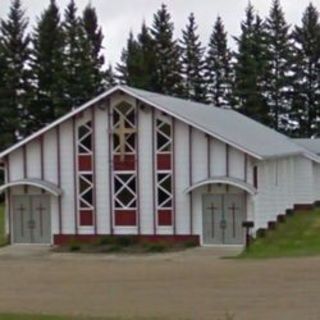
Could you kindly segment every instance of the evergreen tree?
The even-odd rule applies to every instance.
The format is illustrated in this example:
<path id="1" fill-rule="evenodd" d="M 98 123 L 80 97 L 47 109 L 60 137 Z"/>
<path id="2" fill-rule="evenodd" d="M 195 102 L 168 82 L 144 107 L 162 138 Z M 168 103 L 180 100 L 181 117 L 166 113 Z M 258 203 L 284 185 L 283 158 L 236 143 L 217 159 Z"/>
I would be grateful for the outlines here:
<path id="1" fill-rule="evenodd" d="M 166 94 L 175 95 L 182 95 L 182 90 L 181 65 L 180 60 L 180 49 L 177 43 L 173 38 L 174 26 L 171 21 L 171 17 L 167 9 L 166 5 L 162 4 L 161 8 L 157 12 L 154 16 L 151 32 L 155 45 L 155 77 L 154 81 L 155 91 Z"/>
<path id="2" fill-rule="evenodd" d="M 181 48 L 182 50 L 182 73 L 184 90 L 184 94 L 186 98 L 196 101 L 201 102 L 205 102 L 206 98 L 206 91 L 204 77 L 203 73 L 204 69 L 204 58 L 203 60 L 204 49 L 201 45 L 198 34 L 196 33 L 198 28 L 196 24 L 194 15 L 192 12 L 189 17 L 188 25 L 186 27 L 182 32 Z"/>
<path id="3" fill-rule="evenodd" d="M 105 77 L 106 89 L 108 89 L 116 85 L 117 83 L 116 79 L 116 75 L 114 73 L 113 68 L 111 64 L 109 64 L 108 68 L 105 73 Z"/>
<path id="4" fill-rule="evenodd" d="M 269 16 L 266 21 L 267 40 L 268 44 L 267 49 L 267 61 L 266 86 L 264 93 L 269 107 L 272 120 L 272 127 L 277 130 L 284 131 L 288 128 L 288 118 L 290 110 L 289 97 L 290 73 L 290 66 L 292 54 L 291 49 L 291 44 L 289 31 L 289 27 L 285 20 L 284 14 L 279 0 L 274 0 Z"/>
<path id="5" fill-rule="evenodd" d="M 141 60 L 141 52 L 139 44 L 135 38 L 132 32 L 130 32 L 129 37 L 127 41 L 127 45 L 125 49 L 123 49 L 121 56 L 121 62 L 117 66 L 118 78 L 121 84 L 126 84 L 133 87 L 144 88 L 140 86 L 140 80 L 142 76 L 141 69 L 142 69 Z"/>
<path id="6" fill-rule="evenodd" d="M 26 130 L 29 118 L 30 92 L 31 94 L 30 81 L 30 73 L 28 69 L 29 57 L 30 52 L 29 47 L 30 39 L 26 32 L 28 22 L 23 11 L 20 0 L 13 0 L 10 9 L 8 16 L 5 20 L 1 20 L 0 28 L 1 40 L 2 64 L 1 69 L 3 85 L 0 98 L 1 128 L 1 133 L 2 139 L 0 147 L 2 149 L 12 143 L 15 139 L 20 138 L 27 134 Z"/>
<path id="7" fill-rule="evenodd" d="M 68 103 L 64 105 L 65 109 L 64 112 L 68 111 L 72 108 L 80 105 L 94 96 L 95 84 L 93 72 L 93 62 L 91 58 L 91 45 L 85 33 L 82 21 L 77 15 L 77 9 L 74 0 L 71 0 L 66 9 L 63 26 L 65 37 L 65 48 L 64 53 L 65 61 L 64 65 L 66 86 L 66 96 Z"/>
<path id="8" fill-rule="evenodd" d="M 266 35 L 263 23 L 260 17 L 254 13 L 254 9 L 250 3 L 246 10 L 246 17 L 241 26 L 242 33 L 239 38 L 236 38 L 238 46 L 238 51 L 235 55 L 236 59 L 235 67 L 235 73 L 234 92 L 235 104 L 240 112 L 260 122 L 270 125 L 269 110 L 262 92 L 265 85 L 266 60 L 267 56 L 266 49 Z"/>
<path id="9" fill-rule="evenodd" d="M 293 32 L 293 38 L 295 42 L 293 66 L 294 80 L 293 93 L 292 118 L 295 123 L 297 123 L 297 127 L 294 134 L 300 137 L 311 137 L 320 133 L 320 85 L 319 81 L 320 71 L 320 33 L 319 14 L 316 8 L 311 3 L 306 9 L 303 15 L 301 27 L 296 26 Z"/>
<path id="10" fill-rule="evenodd" d="M 227 37 L 221 17 L 218 17 L 215 23 L 212 34 L 209 41 L 208 50 L 206 58 L 206 75 L 208 86 L 208 100 L 218 107 L 225 106 L 230 106 L 232 82 L 231 53 L 227 45 Z"/>
<path id="11" fill-rule="evenodd" d="M 32 110 L 33 118 L 32 125 L 34 130 L 51 122 L 65 112 L 60 108 L 66 104 L 65 100 L 64 87 L 65 87 L 63 62 L 64 60 L 64 37 L 60 20 L 59 10 L 54 0 L 51 0 L 49 6 L 42 14 L 35 29 L 33 40 L 32 67 L 32 71 L 36 88 L 36 92 Z"/>
<path id="12" fill-rule="evenodd" d="M 95 8 L 94 8 L 89 4 L 85 9 L 83 13 L 83 24 L 86 36 L 90 46 L 90 56 L 92 63 L 91 69 L 92 85 L 92 91 L 90 94 L 92 97 L 96 95 L 101 93 L 104 89 L 106 85 L 105 80 L 106 75 L 102 70 L 105 60 L 103 55 L 101 52 L 103 48 L 102 42 L 104 37 L 103 38 L 102 28 L 98 24 L 98 20 Z"/>
<path id="13" fill-rule="evenodd" d="M 153 42 L 149 31 L 144 22 L 136 40 L 131 31 L 127 43 L 127 47 L 122 51 L 121 62 L 117 67 L 119 82 L 138 88 L 149 90 L 155 90 L 154 85 L 155 71 L 155 58 Z"/>

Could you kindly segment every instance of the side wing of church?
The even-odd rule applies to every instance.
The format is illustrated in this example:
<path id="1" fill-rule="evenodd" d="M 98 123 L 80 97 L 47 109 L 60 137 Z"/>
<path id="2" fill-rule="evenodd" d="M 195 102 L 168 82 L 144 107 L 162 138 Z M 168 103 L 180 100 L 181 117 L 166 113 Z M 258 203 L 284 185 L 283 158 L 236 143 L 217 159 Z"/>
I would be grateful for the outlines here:
<path id="1" fill-rule="evenodd" d="M 288 138 L 231 110 L 218 108 L 122 86 L 117 86 L 75 110 L 43 129 L 1 153 L 0 157 L 5 171 L 5 183 L 0 190 L 5 192 L 6 206 L 6 231 L 12 243 L 37 243 L 60 244 L 75 238 L 88 241 L 103 235 L 135 235 L 150 241 L 162 239 L 173 241 L 195 240 L 202 244 L 244 244 L 244 221 L 254 222 L 254 231 L 267 228 L 279 215 L 296 206 L 310 207 L 316 201 L 320 200 L 320 160 L 319 156 Z"/>

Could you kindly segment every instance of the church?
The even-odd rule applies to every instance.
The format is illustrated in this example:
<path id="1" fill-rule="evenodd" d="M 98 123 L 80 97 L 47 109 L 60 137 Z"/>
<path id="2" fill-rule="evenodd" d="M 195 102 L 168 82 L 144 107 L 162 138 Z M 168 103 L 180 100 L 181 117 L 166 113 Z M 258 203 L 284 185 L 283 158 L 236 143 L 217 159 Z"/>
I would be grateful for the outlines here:
<path id="1" fill-rule="evenodd" d="M 245 240 L 244 224 L 251 222 L 253 234 L 262 229 L 266 229 L 290 208 L 310 209 L 320 196 L 320 142 L 308 140 L 293 140 L 230 109 L 221 108 L 123 86 L 116 86 L 76 109 L 44 128 L 0 153 L 1 166 L 5 172 L 5 181 L 0 190 L 5 193 L 6 231 L 11 243 L 25 243 L 63 244 L 75 239 L 82 241 L 91 241 L 106 235 L 132 235 L 148 241 L 195 241 L 201 245 L 243 245 Z"/>

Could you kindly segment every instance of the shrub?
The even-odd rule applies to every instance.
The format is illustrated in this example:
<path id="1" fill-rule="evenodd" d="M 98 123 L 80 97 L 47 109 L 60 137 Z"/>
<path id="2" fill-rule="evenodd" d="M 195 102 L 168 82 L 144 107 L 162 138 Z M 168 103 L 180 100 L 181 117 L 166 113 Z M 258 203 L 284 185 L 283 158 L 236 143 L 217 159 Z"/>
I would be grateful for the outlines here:
<path id="1" fill-rule="evenodd" d="M 69 250 L 72 252 L 80 251 L 81 249 L 81 245 L 79 244 L 73 243 L 75 244 L 70 244 L 69 246 Z"/>
<path id="2" fill-rule="evenodd" d="M 120 252 L 122 251 L 122 247 L 116 244 L 115 244 L 113 245 L 112 245 L 108 247 L 103 251 L 105 252 Z"/>
<path id="3" fill-rule="evenodd" d="M 107 245 L 112 244 L 114 243 L 114 239 L 110 236 L 103 236 L 103 237 L 99 239 L 98 244 L 99 245 Z"/>
<path id="4" fill-rule="evenodd" d="M 168 245 L 164 243 L 148 243 L 144 245 L 147 252 L 152 252 L 157 253 L 166 251 L 168 249 Z"/>
<path id="5" fill-rule="evenodd" d="M 189 248 L 196 247 L 198 246 L 198 242 L 195 240 L 191 240 L 184 242 L 184 244 L 183 244 L 185 248 Z"/>
<path id="6" fill-rule="evenodd" d="M 122 247 L 128 247 L 136 244 L 137 243 L 137 239 L 135 237 L 129 236 L 120 236 L 115 239 L 115 244 Z"/>

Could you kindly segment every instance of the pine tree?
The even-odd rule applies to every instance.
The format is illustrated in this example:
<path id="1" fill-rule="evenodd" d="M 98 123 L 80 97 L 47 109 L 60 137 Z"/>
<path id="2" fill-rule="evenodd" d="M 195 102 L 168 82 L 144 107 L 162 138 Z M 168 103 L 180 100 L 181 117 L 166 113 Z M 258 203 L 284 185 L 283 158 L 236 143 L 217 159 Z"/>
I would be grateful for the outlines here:
<path id="1" fill-rule="evenodd" d="M 42 14 L 36 26 L 33 38 L 32 67 L 32 71 L 36 88 L 36 92 L 32 110 L 33 118 L 32 125 L 34 130 L 47 124 L 63 114 L 61 107 L 66 104 L 64 89 L 65 85 L 63 64 L 64 60 L 64 36 L 60 20 L 59 10 L 54 0 L 51 0 L 49 6 Z"/>
<path id="2" fill-rule="evenodd" d="M 311 3 L 306 9 L 303 15 L 301 27 L 296 26 L 292 35 L 295 42 L 293 66 L 292 68 L 294 73 L 293 80 L 294 81 L 293 92 L 292 119 L 298 124 L 294 134 L 300 137 L 309 137 L 320 134 L 320 85 L 319 81 L 320 73 L 320 33 L 319 14 L 316 8 Z"/>
<path id="3" fill-rule="evenodd" d="M 269 111 L 263 93 L 263 88 L 265 85 L 266 59 L 267 55 L 266 50 L 266 35 L 263 23 L 260 17 L 254 13 L 254 9 L 250 3 L 246 10 L 246 16 L 245 21 L 242 22 L 241 27 L 242 32 L 239 38 L 236 38 L 238 46 L 238 51 L 235 55 L 236 61 L 234 68 L 235 68 L 234 94 L 235 106 L 244 114 L 260 122 L 270 125 Z"/>
<path id="4" fill-rule="evenodd" d="M 65 70 L 66 90 L 67 103 L 63 112 L 69 111 L 72 108 L 80 105 L 93 97 L 94 85 L 92 69 L 93 69 L 93 63 L 91 57 L 91 46 L 85 33 L 82 21 L 77 15 L 77 9 L 74 0 L 71 0 L 65 11 L 63 27 L 65 38 L 65 48 L 64 53 L 65 61 L 64 66 Z"/>
<path id="5" fill-rule="evenodd" d="M 284 131 L 288 130 L 288 118 L 290 111 L 289 95 L 290 75 L 290 64 L 292 56 L 289 29 L 289 25 L 286 23 L 283 11 L 279 0 L 274 0 L 269 16 L 266 21 L 267 41 L 267 63 L 266 86 L 264 93 L 269 107 L 272 120 L 272 127 L 277 130 Z"/>
<path id="6" fill-rule="evenodd" d="M 102 70 L 105 60 L 104 56 L 101 52 L 103 48 L 102 42 L 104 37 L 103 36 L 102 29 L 103 28 L 99 27 L 98 20 L 95 8 L 94 8 L 89 4 L 85 9 L 83 13 L 83 24 L 86 36 L 90 46 L 90 57 L 92 61 L 92 76 L 92 92 L 89 93 L 92 97 L 96 95 L 101 93 L 105 88 L 106 84 L 105 79 L 106 74 Z"/>
<path id="7" fill-rule="evenodd" d="M 208 100 L 218 107 L 225 106 L 230 106 L 232 82 L 231 54 L 227 44 L 227 37 L 221 17 L 218 17 L 216 21 L 209 41 L 208 50 L 206 58 L 206 75 L 208 86 Z"/>
<path id="8" fill-rule="evenodd" d="M 141 62 L 141 52 L 139 44 L 135 38 L 132 32 L 130 32 L 129 37 L 127 41 L 127 45 L 125 49 L 123 49 L 121 56 L 121 62 L 117 66 L 118 78 L 121 84 L 125 84 L 131 86 L 139 88 L 144 88 L 140 85 L 142 76 L 143 76 L 141 72 L 142 67 Z"/>
<path id="9" fill-rule="evenodd" d="M 171 21 L 171 17 L 167 9 L 166 5 L 162 4 L 161 8 L 154 15 L 151 32 L 155 45 L 155 80 L 154 78 L 155 91 L 166 94 L 175 95 L 182 95 L 182 80 L 181 76 L 180 49 L 176 40 L 173 39 L 174 26 Z"/>
<path id="10" fill-rule="evenodd" d="M 116 79 L 116 75 L 114 73 L 113 68 L 111 64 L 109 64 L 108 68 L 105 73 L 105 79 L 106 89 L 108 89 L 116 85 L 117 83 Z"/>
<path id="11" fill-rule="evenodd" d="M 30 73 L 28 69 L 29 57 L 30 52 L 29 47 L 30 39 L 26 32 L 28 21 L 22 8 L 20 0 L 13 0 L 6 20 L 1 20 L 0 31 L 1 37 L 2 65 L 2 75 L 4 83 L 0 98 L 1 127 L 2 142 L 1 149 L 10 144 L 16 139 L 22 137 L 27 134 L 26 130 L 29 119 L 29 111 L 31 87 L 30 86 Z"/>
<path id="12" fill-rule="evenodd" d="M 184 90 L 184 94 L 186 98 L 196 101 L 201 102 L 206 102 L 206 90 L 203 72 L 204 70 L 204 60 L 203 58 L 204 50 L 199 39 L 199 35 L 196 33 L 198 26 L 196 25 L 195 18 L 192 12 L 189 17 L 188 25 L 186 27 L 182 32 L 182 39 L 180 43 L 182 51 L 182 73 Z"/>

